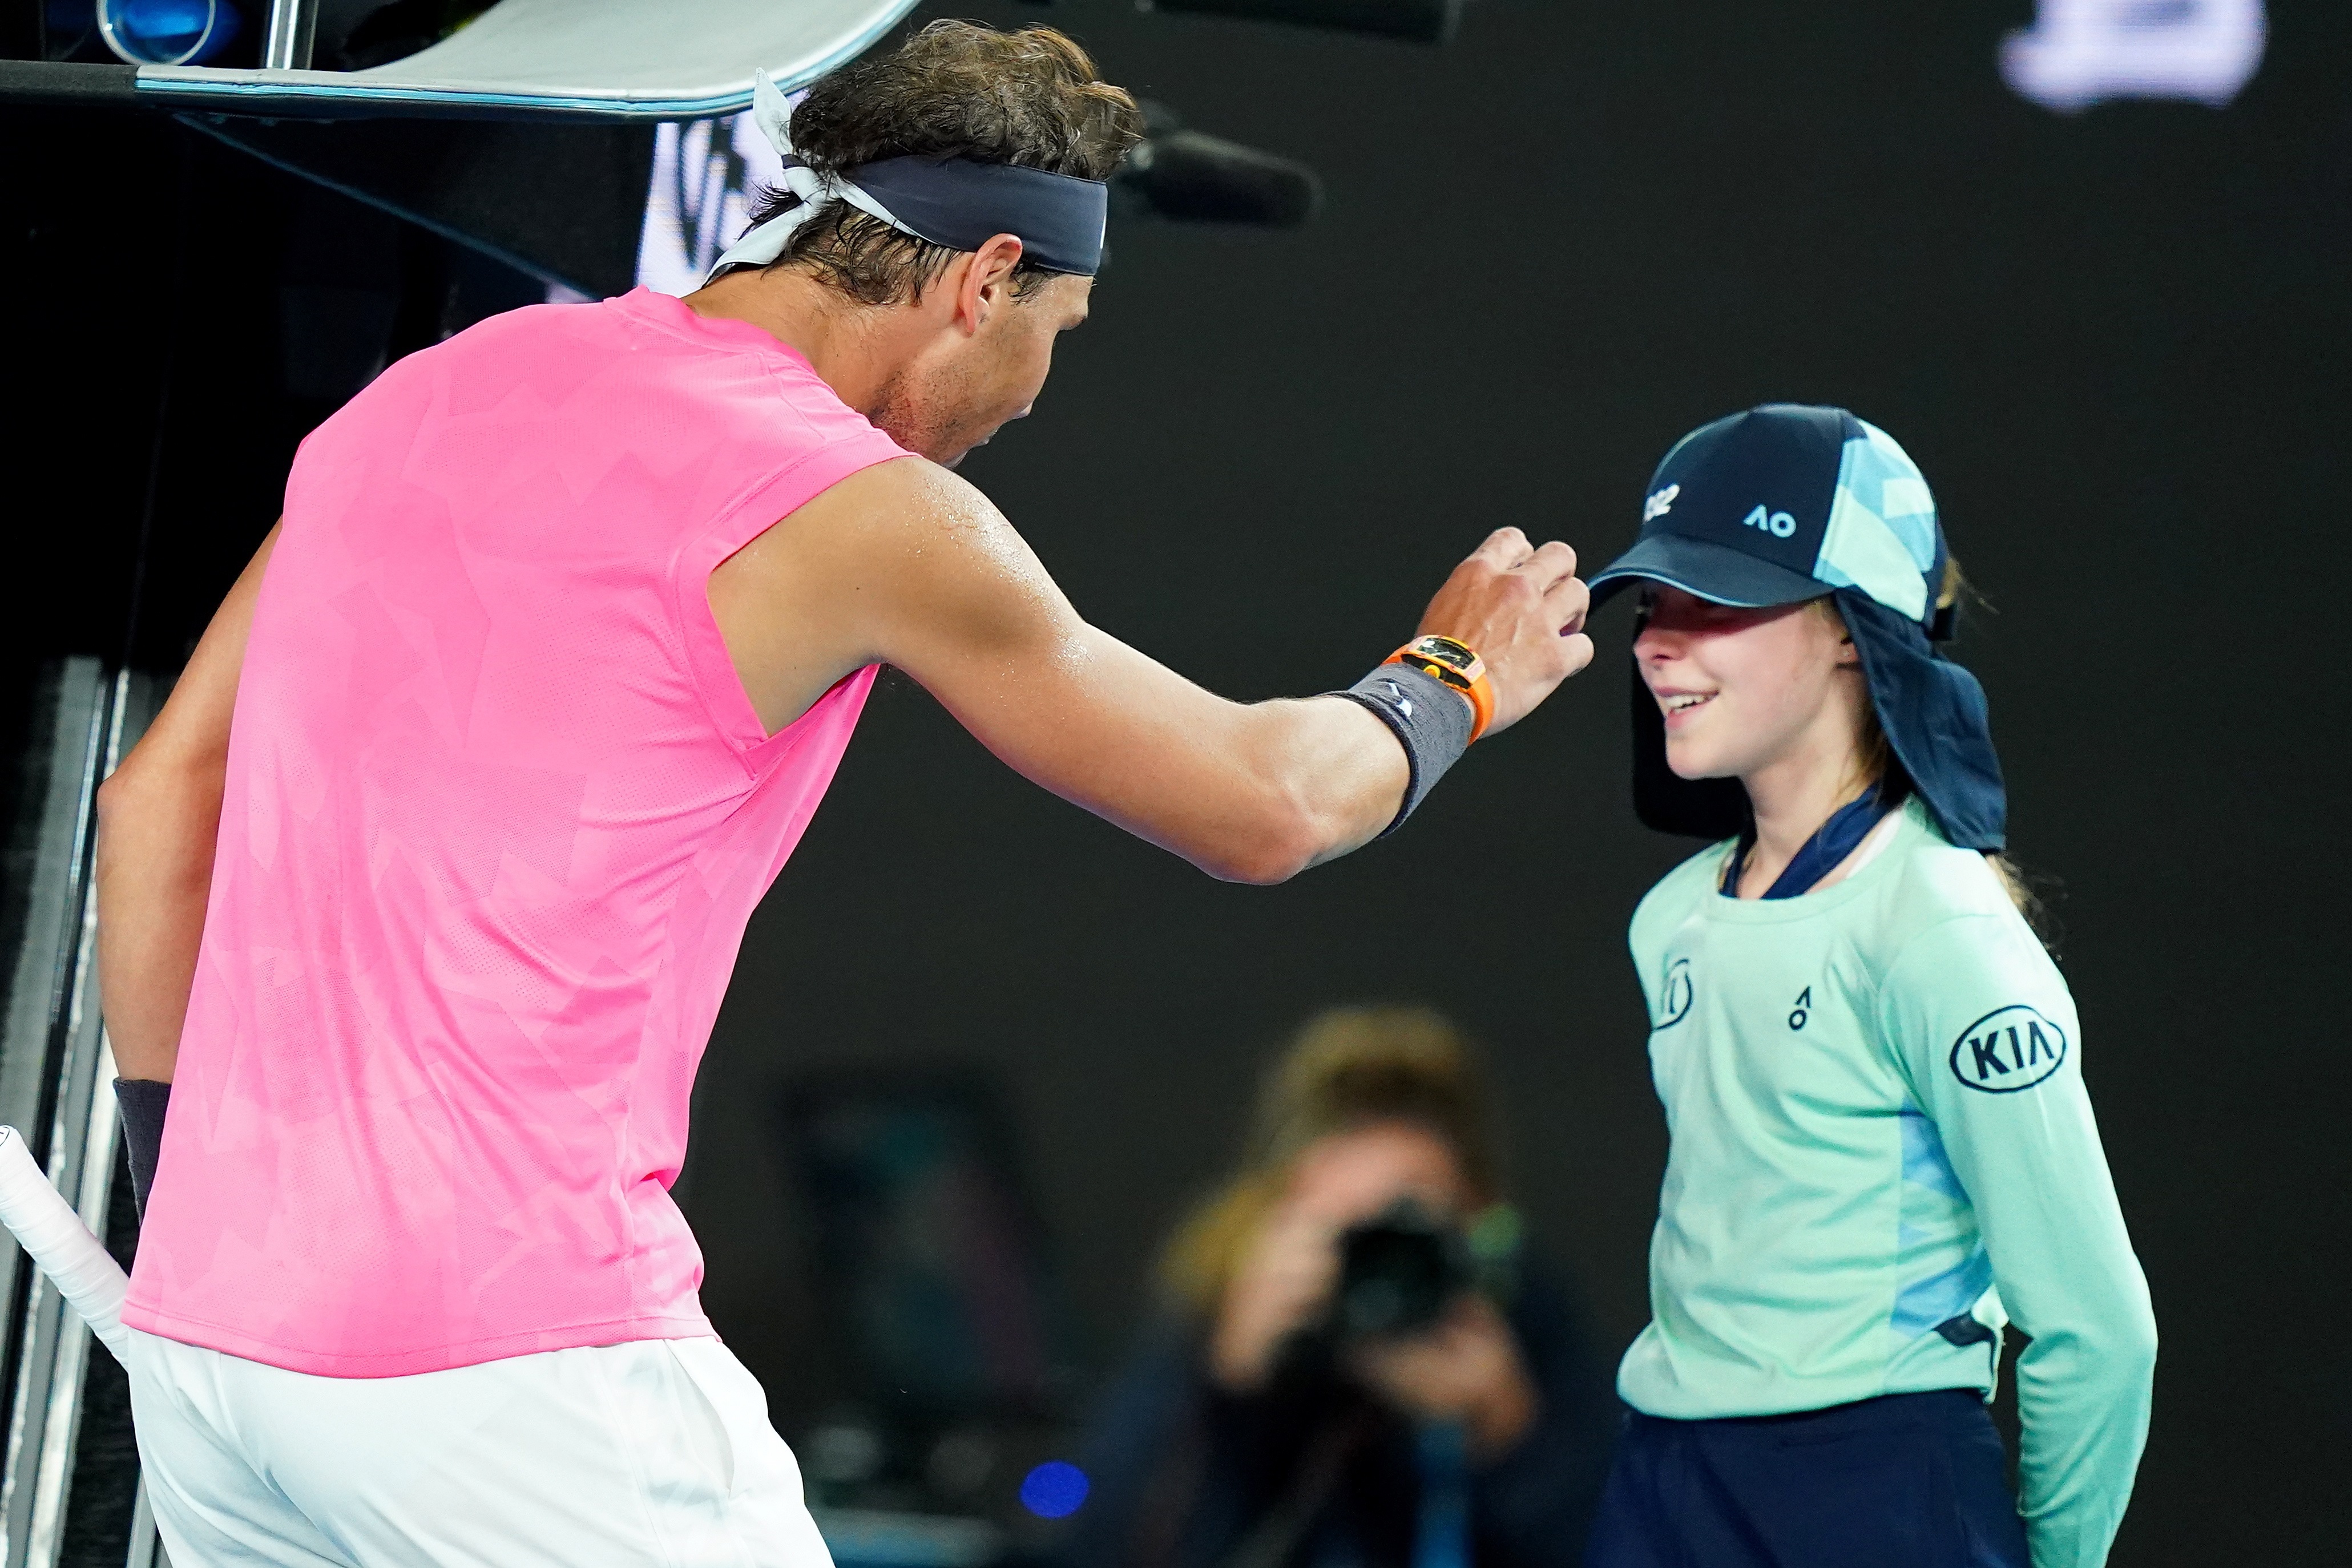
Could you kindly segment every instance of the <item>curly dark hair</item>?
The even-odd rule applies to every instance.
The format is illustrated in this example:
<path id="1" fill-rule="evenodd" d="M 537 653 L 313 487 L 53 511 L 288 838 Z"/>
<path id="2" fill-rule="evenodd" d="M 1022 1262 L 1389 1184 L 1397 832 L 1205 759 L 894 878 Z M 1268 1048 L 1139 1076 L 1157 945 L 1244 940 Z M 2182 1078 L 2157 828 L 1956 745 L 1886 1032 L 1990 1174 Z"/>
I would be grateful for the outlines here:
<path id="1" fill-rule="evenodd" d="M 866 56 L 818 80 L 792 115 L 791 132 L 797 153 L 821 174 L 898 156 L 959 156 L 1106 180 L 1143 132 L 1142 114 L 1128 91 L 1102 80 L 1092 59 L 1078 44 L 1055 29 L 1037 26 L 1009 32 L 963 21 L 939 20 L 912 34 L 897 50 Z M 899 231 L 838 199 L 828 199 L 812 220 L 794 232 L 775 265 L 802 267 L 861 304 L 912 303 L 959 253 Z M 761 191 L 752 214 L 755 225 L 794 208 L 800 201 L 787 190 Z M 1054 275 L 1024 258 L 1013 277 L 1015 296 L 1024 295 Z"/>

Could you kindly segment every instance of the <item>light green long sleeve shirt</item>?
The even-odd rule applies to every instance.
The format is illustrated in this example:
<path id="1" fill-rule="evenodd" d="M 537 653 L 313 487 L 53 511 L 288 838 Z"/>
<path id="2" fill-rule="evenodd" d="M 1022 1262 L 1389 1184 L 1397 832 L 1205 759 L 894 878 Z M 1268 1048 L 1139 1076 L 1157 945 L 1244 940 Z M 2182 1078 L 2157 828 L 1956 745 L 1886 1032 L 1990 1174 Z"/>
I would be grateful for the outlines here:
<path id="1" fill-rule="evenodd" d="M 2148 1421 L 2156 1338 L 2146 1283 L 2127 1238 L 2084 1082 L 2081 1030 L 2066 984 L 1979 854 L 1947 843 L 1915 799 L 1881 852 L 1842 883 L 1792 899 L 1738 901 L 1717 892 L 1729 845 L 1706 850 L 1662 880 L 1636 911 L 1630 943 L 1654 1020 L 1649 1051 L 1672 1142 L 1650 1260 L 1653 1320 L 1623 1358 L 1619 1391 L 1636 1410 L 1674 1419 L 1737 1416 L 1811 1410 L 1887 1394 L 1964 1387 L 1992 1393 L 1999 1345 L 1978 1331 L 2013 1322 L 2032 1339 L 2017 1365 L 2023 1437 L 2020 1495 L 2035 1568 L 2099 1568 L 2126 1505 Z"/>

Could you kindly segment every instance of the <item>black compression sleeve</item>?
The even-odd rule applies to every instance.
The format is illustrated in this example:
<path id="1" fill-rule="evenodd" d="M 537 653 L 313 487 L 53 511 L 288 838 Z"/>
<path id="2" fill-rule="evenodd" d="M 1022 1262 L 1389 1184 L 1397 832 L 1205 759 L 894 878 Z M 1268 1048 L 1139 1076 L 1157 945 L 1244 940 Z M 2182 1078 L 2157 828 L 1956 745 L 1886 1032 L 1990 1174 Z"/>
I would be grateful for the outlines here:
<path id="1" fill-rule="evenodd" d="M 137 1209 L 142 1218 L 155 1172 L 172 1084 L 152 1081 L 116 1079 L 114 1086 L 123 1130 Z"/>

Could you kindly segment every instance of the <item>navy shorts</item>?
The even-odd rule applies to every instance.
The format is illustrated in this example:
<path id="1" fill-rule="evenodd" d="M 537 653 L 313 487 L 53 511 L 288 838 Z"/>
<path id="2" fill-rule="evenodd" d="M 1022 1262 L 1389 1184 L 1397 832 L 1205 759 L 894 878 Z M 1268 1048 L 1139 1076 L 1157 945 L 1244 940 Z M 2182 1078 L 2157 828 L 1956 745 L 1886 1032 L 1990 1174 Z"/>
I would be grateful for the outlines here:
<path id="1" fill-rule="evenodd" d="M 1979 1395 L 1967 1389 L 1885 1396 L 1818 1411 L 1763 1417 L 1686 1421 L 1628 1415 L 1588 1550 L 1586 1568 L 2030 1568 L 2025 1536 L 2008 1482 L 2005 1450 Z"/>

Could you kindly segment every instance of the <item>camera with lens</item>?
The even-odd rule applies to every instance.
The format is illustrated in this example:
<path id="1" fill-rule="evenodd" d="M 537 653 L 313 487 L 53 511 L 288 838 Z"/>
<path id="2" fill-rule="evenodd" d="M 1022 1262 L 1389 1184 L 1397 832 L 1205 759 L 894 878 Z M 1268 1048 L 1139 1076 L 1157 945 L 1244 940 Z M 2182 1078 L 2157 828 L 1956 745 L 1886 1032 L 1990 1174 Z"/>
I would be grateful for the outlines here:
<path id="1" fill-rule="evenodd" d="M 1328 1326 L 1332 1337 L 1341 1343 L 1367 1338 L 1408 1336 L 1426 1331 L 1441 1320 L 1458 1296 L 1476 1284 L 1477 1274 L 1468 1239 L 1458 1227 L 1440 1218 L 1414 1200 L 1402 1199 L 1375 1218 L 1350 1228 L 1340 1237 L 1339 1278 Z"/>

